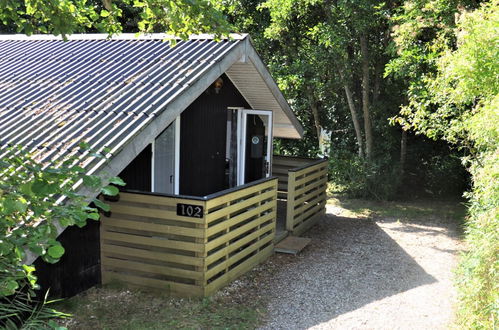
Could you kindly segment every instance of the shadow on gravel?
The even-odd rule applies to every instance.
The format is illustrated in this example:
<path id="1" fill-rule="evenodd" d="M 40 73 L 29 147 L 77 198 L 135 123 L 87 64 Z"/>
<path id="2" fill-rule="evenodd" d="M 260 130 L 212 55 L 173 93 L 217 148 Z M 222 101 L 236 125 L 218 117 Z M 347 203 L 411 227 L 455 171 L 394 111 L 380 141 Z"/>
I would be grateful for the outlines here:
<path id="1" fill-rule="evenodd" d="M 357 309 L 372 302 L 437 281 L 431 276 L 372 220 L 366 219 L 339 217 L 328 215 L 320 223 L 303 236 L 312 238 L 312 243 L 297 257 L 277 257 L 286 259 L 287 263 L 282 271 L 278 272 L 272 283 L 278 287 L 273 288 L 274 295 L 271 300 L 270 312 L 268 323 L 263 327 L 267 329 L 305 329 L 333 319 L 340 315 Z"/>

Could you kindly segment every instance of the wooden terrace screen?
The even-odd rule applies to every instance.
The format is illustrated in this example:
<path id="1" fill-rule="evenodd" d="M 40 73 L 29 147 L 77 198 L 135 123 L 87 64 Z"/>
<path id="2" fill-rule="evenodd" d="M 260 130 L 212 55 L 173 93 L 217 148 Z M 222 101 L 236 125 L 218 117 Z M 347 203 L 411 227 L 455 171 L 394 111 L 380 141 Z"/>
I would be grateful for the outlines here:
<path id="1" fill-rule="evenodd" d="M 179 296 L 207 296 L 230 282 L 270 256 L 273 252 L 273 241 L 275 234 L 277 178 L 258 180 L 253 183 L 202 198 L 172 196 L 143 193 L 120 193 L 119 201 L 110 203 L 112 212 L 109 216 L 103 216 L 101 227 L 101 254 L 102 282 L 106 283 L 115 280 L 130 284 L 165 290 Z"/>
<path id="2" fill-rule="evenodd" d="M 327 187 L 328 165 L 327 159 L 320 159 L 316 160 L 305 158 L 273 155 L 273 175 L 278 177 L 278 181 L 279 198 L 286 199 L 286 230 L 293 235 L 298 236 L 302 234 L 316 223 L 325 213 L 325 207 L 327 199 L 326 190 Z"/>

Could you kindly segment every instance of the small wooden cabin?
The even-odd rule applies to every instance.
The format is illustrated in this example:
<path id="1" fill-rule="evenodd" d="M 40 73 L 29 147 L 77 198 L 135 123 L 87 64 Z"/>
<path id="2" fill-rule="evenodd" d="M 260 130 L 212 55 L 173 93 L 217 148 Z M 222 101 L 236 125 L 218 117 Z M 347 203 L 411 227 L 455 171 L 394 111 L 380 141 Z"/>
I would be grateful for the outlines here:
<path id="1" fill-rule="evenodd" d="M 120 176 L 128 183 L 117 199 L 109 201 L 111 212 L 83 229 L 69 227 L 59 237 L 67 252 L 59 264 L 49 265 L 36 261 L 41 284 L 61 296 L 69 296 L 101 282 L 117 281 L 169 291 L 177 295 L 207 296 L 264 260 L 273 253 L 274 243 L 289 234 L 300 235 L 324 213 L 328 162 L 295 157 L 274 156 L 272 152 L 273 137 L 299 139 L 304 131 L 246 35 L 234 35 L 217 43 L 208 36 L 195 36 L 171 48 L 163 35 L 151 35 L 139 38 L 123 35 L 110 39 L 100 35 L 75 35 L 66 42 L 47 36 L 0 36 L 0 139 L 0 145 L 21 144 L 38 152 L 41 157 L 62 157 L 83 139 L 95 149 L 110 148 L 110 162 L 89 162 L 86 167 L 89 172 Z"/>

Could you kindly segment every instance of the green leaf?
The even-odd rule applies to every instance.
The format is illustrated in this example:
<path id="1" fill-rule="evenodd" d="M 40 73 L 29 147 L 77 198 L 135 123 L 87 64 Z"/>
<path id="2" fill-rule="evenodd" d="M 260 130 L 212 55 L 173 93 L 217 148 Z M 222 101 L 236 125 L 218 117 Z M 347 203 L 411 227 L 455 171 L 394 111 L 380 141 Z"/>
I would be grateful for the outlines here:
<path id="1" fill-rule="evenodd" d="M 7 296 L 15 293 L 15 292 L 19 287 L 18 283 L 15 280 L 11 279 L 5 279 L 7 280 L 2 280 L 0 283 L 0 296 Z"/>
<path id="2" fill-rule="evenodd" d="M 88 213 L 87 216 L 90 219 L 95 220 L 99 220 L 100 218 L 100 217 L 99 213 Z"/>
<path id="3" fill-rule="evenodd" d="M 39 256 L 43 255 L 45 253 L 45 249 L 40 245 L 36 244 L 30 244 L 29 247 L 30 251 L 31 251 Z"/>
<path id="4" fill-rule="evenodd" d="M 12 252 L 13 246 L 11 243 L 0 240 L 0 256 L 4 256 L 9 254 Z"/>
<path id="5" fill-rule="evenodd" d="M 86 150 L 90 148 L 90 145 L 88 143 L 84 142 L 80 142 L 79 145 L 80 148 Z"/>
<path id="6" fill-rule="evenodd" d="M 45 182 L 39 180 L 35 180 L 37 181 L 34 181 L 31 187 L 32 191 L 36 194 L 41 194 L 44 188 L 45 184 Z"/>
<path id="7" fill-rule="evenodd" d="M 102 17 L 106 17 L 110 16 L 110 13 L 106 10 L 101 10 L 100 16 Z"/>
<path id="8" fill-rule="evenodd" d="M 55 258 L 53 259 L 58 259 L 64 254 L 65 250 L 61 245 L 54 245 L 56 246 L 51 246 L 47 251 L 50 257 Z"/>
<path id="9" fill-rule="evenodd" d="M 112 184 L 121 186 L 125 186 L 127 184 L 119 177 L 114 177 L 110 178 L 109 182 Z"/>
<path id="10" fill-rule="evenodd" d="M 97 199 L 93 199 L 95 200 L 93 201 L 96 206 L 106 212 L 109 212 L 110 210 L 110 206 L 107 204 Z"/>
<path id="11" fill-rule="evenodd" d="M 30 195 L 32 194 L 32 190 L 31 189 L 32 183 L 30 182 L 22 184 L 19 187 L 19 191 L 26 195 Z"/>
<path id="12" fill-rule="evenodd" d="M 9 198 L 4 200 L 3 205 L 5 209 L 5 213 L 7 214 L 11 214 L 17 212 L 25 212 L 27 209 L 27 204 L 19 200 L 14 200 Z"/>
<path id="13" fill-rule="evenodd" d="M 29 274 L 35 271 L 36 270 L 34 266 L 27 265 L 23 265 L 23 270 L 24 268 L 25 272 Z"/>
<path id="14" fill-rule="evenodd" d="M 101 185 L 101 179 L 97 176 L 91 176 L 87 175 L 83 177 L 83 182 L 85 185 L 86 186 L 92 188 L 99 188 Z"/>
<path id="15" fill-rule="evenodd" d="M 115 196 L 119 193 L 119 189 L 113 186 L 106 186 L 101 189 L 101 191 L 104 195 L 111 196 Z"/>

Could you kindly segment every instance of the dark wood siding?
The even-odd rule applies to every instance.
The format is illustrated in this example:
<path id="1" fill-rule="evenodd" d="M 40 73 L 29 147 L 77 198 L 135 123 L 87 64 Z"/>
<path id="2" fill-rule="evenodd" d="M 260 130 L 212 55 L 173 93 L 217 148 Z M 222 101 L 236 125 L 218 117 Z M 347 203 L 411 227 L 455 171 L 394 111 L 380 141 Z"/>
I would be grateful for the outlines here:
<path id="1" fill-rule="evenodd" d="M 217 95 L 213 87 L 209 88 L 188 107 L 181 116 L 180 172 L 180 194 L 198 196 L 204 196 L 228 188 L 228 177 L 226 171 L 226 149 L 227 107 L 242 107 L 249 108 L 248 104 L 227 77 L 223 75 L 223 86 Z"/>
<path id="2" fill-rule="evenodd" d="M 147 192 L 151 192 L 152 188 L 151 186 L 152 176 L 152 146 L 148 145 L 118 176 L 124 180 L 127 185 L 123 188 L 126 190 L 135 190 Z"/>
<path id="3" fill-rule="evenodd" d="M 65 253 L 58 263 L 52 264 L 46 263 L 39 257 L 34 263 L 39 283 L 43 292 L 50 288 L 50 297 L 70 297 L 94 286 L 100 283 L 101 279 L 100 274 L 100 242 L 99 227 L 100 223 L 92 220 L 88 220 L 88 224 L 84 228 L 79 228 L 75 226 L 67 228 L 58 238 L 62 245 L 65 249 Z"/>

